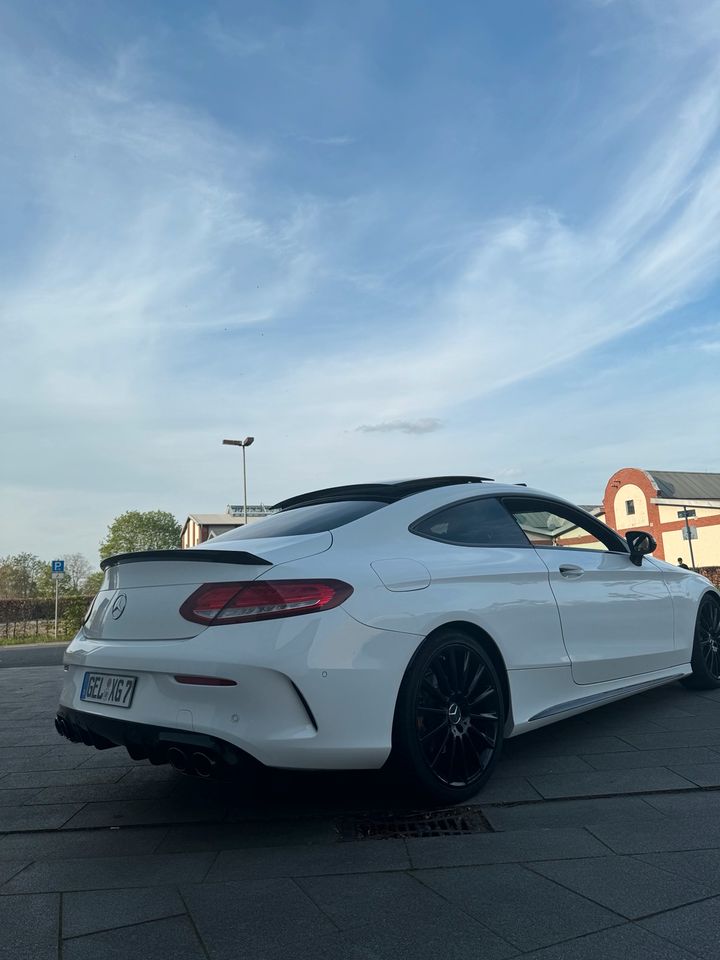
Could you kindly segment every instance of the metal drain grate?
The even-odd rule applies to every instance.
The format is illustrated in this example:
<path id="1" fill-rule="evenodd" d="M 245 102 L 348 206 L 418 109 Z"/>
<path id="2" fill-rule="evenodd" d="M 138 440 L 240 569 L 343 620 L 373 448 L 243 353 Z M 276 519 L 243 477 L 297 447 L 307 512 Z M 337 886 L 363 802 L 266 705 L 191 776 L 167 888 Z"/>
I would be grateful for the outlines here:
<path id="1" fill-rule="evenodd" d="M 468 835 L 492 831 L 490 825 L 478 810 L 467 808 L 455 808 L 448 810 L 394 814 L 381 814 L 344 820 L 338 824 L 341 840 L 378 839 L 403 839 Z"/>

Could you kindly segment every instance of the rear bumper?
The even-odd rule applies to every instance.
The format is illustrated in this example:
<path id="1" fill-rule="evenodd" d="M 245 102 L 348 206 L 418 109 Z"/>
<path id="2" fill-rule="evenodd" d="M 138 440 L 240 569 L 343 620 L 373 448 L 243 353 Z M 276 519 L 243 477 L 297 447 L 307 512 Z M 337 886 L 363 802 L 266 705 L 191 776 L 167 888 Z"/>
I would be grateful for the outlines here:
<path id="1" fill-rule="evenodd" d="M 65 653 L 66 675 L 60 703 L 78 731 L 85 730 L 103 740 L 127 745 L 128 731 L 138 730 L 142 744 L 157 737 L 154 731 L 204 735 L 225 743 L 267 766 L 303 769 L 369 769 L 381 767 L 390 754 L 395 703 L 404 671 L 421 638 L 409 634 L 380 630 L 360 624 L 339 608 L 301 618 L 214 627 L 191 639 L 174 641 L 96 641 L 79 634 Z M 137 681 L 131 709 L 80 700 L 83 677 L 87 670 L 136 676 Z M 181 673 L 234 680 L 233 686 L 190 686 L 174 680 Z"/>
<path id="2" fill-rule="evenodd" d="M 135 760 L 150 759 L 153 764 L 163 764 L 171 762 L 173 755 L 172 751 L 179 751 L 184 757 L 184 762 L 172 764 L 188 773 L 196 773 L 194 757 L 201 756 L 210 760 L 201 775 L 233 776 L 245 773 L 251 768 L 257 766 L 254 760 L 232 745 L 216 737 L 85 713 L 60 706 L 55 719 L 55 726 L 59 734 L 72 742 L 81 742 L 101 750 L 121 746 L 126 748 L 131 758 Z"/>

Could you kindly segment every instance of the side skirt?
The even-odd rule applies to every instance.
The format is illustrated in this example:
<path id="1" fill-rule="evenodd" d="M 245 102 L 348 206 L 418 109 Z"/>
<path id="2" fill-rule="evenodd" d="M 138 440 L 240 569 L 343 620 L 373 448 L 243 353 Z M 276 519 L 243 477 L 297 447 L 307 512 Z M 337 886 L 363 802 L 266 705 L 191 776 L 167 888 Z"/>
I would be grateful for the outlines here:
<path id="1" fill-rule="evenodd" d="M 562 714 L 589 709 L 659 686 L 678 680 L 687 675 L 686 671 L 678 673 L 659 679 L 637 683 L 627 686 L 567 701 L 550 707 L 529 718 L 527 722 L 544 720 L 554 717 L 559 718 Z"/>

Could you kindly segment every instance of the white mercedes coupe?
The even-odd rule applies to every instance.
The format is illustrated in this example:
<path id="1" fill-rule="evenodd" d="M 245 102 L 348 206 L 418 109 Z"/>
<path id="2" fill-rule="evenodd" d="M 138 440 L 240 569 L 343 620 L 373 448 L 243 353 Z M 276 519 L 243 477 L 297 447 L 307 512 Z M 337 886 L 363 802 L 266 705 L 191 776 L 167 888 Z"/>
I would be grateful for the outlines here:
<path id="1" fill-rule="evenodd" d="M 283 501 L 270 516 L 192 549 L 122 554 L 103 561 L 105 579 L 65 657 L 65 680 L 55 723 L 61 736 L 102 749 L 123 745 L 132 756 L 203 777 L 229 777 L 259 766 L 316 770 L 378 768 L 391 763 L 418 794 L 442 803 L 462 802 L 476 793 L 491 774 L 505 739 L 675 679 L 697 687 L 720 687 L 720 595 L 705 577 L 649 557 L 656 545 L 648 532 L 629 532 L 625 540 L 582 509 L 543 492 L 469 476 L 445 477 L 352 485 L 315 491 Z"/>

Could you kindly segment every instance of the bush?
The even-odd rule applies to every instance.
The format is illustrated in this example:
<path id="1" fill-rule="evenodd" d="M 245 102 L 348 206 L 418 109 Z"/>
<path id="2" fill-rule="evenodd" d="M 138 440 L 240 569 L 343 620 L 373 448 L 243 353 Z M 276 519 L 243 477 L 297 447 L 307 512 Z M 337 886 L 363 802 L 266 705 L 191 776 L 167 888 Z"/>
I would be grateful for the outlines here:
<path id="1" fill-rule="evenodd" d="M 90 603 L 90 599 L 82 596 L 72 596 L 64 599 L 61 621 L 59 616 L 58 634 L 62 631 L 63 638 L 71 639 L 79 630 L 86 612 Z"/>

